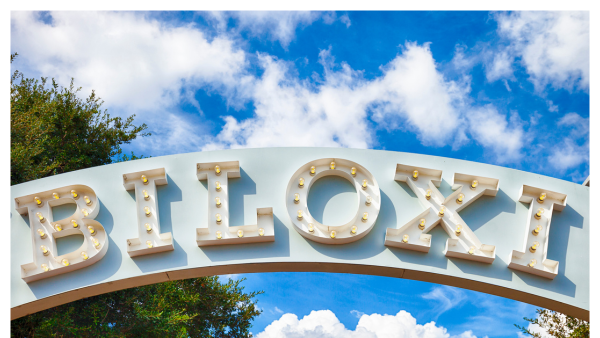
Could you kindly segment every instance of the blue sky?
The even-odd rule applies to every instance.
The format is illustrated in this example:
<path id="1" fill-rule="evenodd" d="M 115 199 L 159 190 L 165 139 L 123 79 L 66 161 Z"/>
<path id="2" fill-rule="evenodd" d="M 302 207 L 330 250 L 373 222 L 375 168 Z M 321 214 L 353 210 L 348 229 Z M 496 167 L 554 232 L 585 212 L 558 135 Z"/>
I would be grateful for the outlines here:
<path id="1" fill-rule="evenodd" d="M 12 67 L 31 77 L 54 77 L 65 87 L 73 77 L 83 96 L 94 90 L 105 102 L 104 106 L 112 115 L 125 116 L 136 114 L 136 121 L 146 123 L 153 136 L 137 140 L 124 147 L 125 151 L 148 156 L 233 148 L 287 146 L 325 146 L 380 149 L 421 153 L 500 165 L 580 183 L 589 175 L 589 13 L 583 12 L 368 12 L 11 12 L 11 51 L 21 54 Z M 515 336 L 520 317 L 533 316 L 535 307 L 492 296 L 426 283 L 378 277 L 304 273 L 245 275 L 247 289 L 267 289 L 259 304 L 264 311 L 255 324 L 255 335 L 275 321 L 293 332 L 304 325 L 283 314 L 296 314 L 300 320 L 314 310 L 328 310 L 349 330 L 355 330 L 361 313 L 382 326 L 404 325 L 407 330 L 426 330 L 407 324 L 405 310 L 421 325 L 434 321 L 432 330 L 445 328 L 450 336 Z M 506 316 L 485 317 L 486 309 L 507 308 Z M 323 285 L 343 285 L 336 295 L 327 293 Z M 283 297 L 295 293 L 324 295 L 320 297 Z M 330 318 L 326 312 L 305 319 Z M 383 295 L 391 295 L 399 301 L 389 302 Z M 375 313 L 396 316 L 376 318 Z"/>

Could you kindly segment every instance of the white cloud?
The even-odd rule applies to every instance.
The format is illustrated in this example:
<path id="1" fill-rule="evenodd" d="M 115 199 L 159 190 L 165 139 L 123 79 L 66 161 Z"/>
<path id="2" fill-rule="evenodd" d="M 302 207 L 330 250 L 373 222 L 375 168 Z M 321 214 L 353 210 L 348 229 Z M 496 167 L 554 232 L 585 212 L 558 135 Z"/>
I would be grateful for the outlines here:
<path id="1" fill-rule="evenodd" d="M 357 310 L 352 310 L 349 312 L 358 318 L 362 317 L 365 313 Z"/>
<path id="2" fill-rule="evenodd" d="M 505 50 L 501 52 L 495 54 L 491 63 L 486 64 L 486 77 L 489 82 L 492 82 L 502 78 L 508 78 L 512 77 L 513 72 L 512 65 L 514 57 Z"/>
<path id="3" fill-rule="evenodd" d="M 589 85 L 589 12 L 569 12 L 565 11 L 549 12 L 524 12 L 516 11 L 509 14 L 503 13 L 496 15 L 499 34 L 503 37 L 508 38 L 511 43 L 507 50 L 501 53 L 509 53 L 514 57 L 520 57 L 522 63 L 538 91 L 543 90 L 548 84 L 557 89 L 562 88 L 570 90 L 576 87 L 587 89 Z M 501 72 L 503 76 L 507 76 L 508 72 Z"/>
<path id="4" fill-rule="evenodd" d="M 394 315 L 382 315 L 378 314 L 362 315 L 355 329 L 349 331 L 330 310 L 313 311 L 300 320 L 295 314 L 287 313 L 266 327 L 264 331 L 258 334 L 256 338 L 294 338 L 299 337 L 332 338 L 344 337 L 355 338 L 400 338 L 407 337 L 420 338 L 449 338 L 450 335 L 445 328 L 436 326 L 435 322 L 430 322 L 423 325 L 417 324 L 416 320 L 409 312 L 401 311 Z M 477 338 L 471 331 L 466 331 L 452 338 Z"/>
<path id="5" fill-rule="evenodd" d="M 440 286 L 438 287 L 434 287 L 431 291 L 421 296 L 425 299 L 435 301 L 435 308 L 432 310 L 435 314 L 434 319 L 437 319 L 440 315 L 449 310 L 457 306 L 461 305 L 465 302 L 467 297 L 462 290 L 456 288 L 445 286 Z"/>
<path id="6" fill-rule="evenodd" d="M 567 136 L 553 148 L 552 153 L 548 158 L 550 165 L 562 172 L 577 167 L 581 164 L 589 161 L 589 119 L 581 117 L 579 114 L 573 112 L 565 115 L 556 123 L 559 128 L 569 128 L 569 135 Z M 572 177 L 576 180 L 581 180 L 581 173 L 576 173 L 580 176 Z"/>

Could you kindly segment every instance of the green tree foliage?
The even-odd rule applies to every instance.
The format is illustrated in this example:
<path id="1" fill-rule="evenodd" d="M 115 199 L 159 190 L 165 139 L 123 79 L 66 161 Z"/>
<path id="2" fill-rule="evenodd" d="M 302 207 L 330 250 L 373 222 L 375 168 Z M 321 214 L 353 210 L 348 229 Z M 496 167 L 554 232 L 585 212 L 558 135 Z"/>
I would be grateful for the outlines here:
<path id="1" fill-rule="evenodd" d="M 590 330 L 589 323 L 586 321 L 562 314 L 562 313 L 544 309 L 537 309 L 538 316 L 534 319 L 526 317 L 523 319 L 533 324 L 536 324 L 546 331 L 548 335 L 558 338 L 587 338 L 590 334 Z M 524 334 L 532 336 L 536 338 L 542 338 L 541 334 L 531 331 L 527 328 L 515 324 Z"/>
<path id="2" fill-rule="evenodd" d="M 49 86 L 46 78 L 37 79 L 26 78 L 18 70 L 11 75 L 11 184 L 16 184 L 53 175 L 110 163 L 116 158 L 123 156 L 120 144 L 129 143 L 137 137 L 151 135 L 143 131 L 147 129 L 146 123 L 138 126 L 133 124 L 134 114 L 124 120 L 119 117 L 113 117 L 101 110 L 102 100 L 93 92 L 84 100 L 78 97 L 79 88 L 75 89 L 72 79 L 68 88 L 59 87 L 53 78 Z M 18 54 L 11 54 L 11 64 Z M 125 155 L 125 160 L 130 159 Z"/>
<path id="3" fill-rule="evenodd" d="M 244 279 L 221 284 L 215 276 L 176 281 L 172 281 L 124 290 L 84 299 L 56 307 L 14 320 L 11 324 L 11 337 L 249 337 L 250 321 L 261 312 L 253 303 L 253 298 L 262 292 L 244 293 L 240 284 Z"/>

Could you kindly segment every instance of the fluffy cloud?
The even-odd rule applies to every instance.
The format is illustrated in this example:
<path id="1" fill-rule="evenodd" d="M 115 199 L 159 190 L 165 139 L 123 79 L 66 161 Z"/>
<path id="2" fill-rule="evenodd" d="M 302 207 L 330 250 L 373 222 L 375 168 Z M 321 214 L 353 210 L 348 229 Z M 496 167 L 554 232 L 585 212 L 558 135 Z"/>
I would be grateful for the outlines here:
<path id="1" fill-rule="evenodd" d="M 568 113 L 561 118 L 557 123 L 557 128 L 569 129 L 569 135 L 567 136 L 553 148 L 552 154 L 547 158 L 550 165 L 562 172 L 568 169 L 577 167 L 583 163 L 589 161 L 589 119 L 582 117 L 576 113 Z M 581 181 L 581 176 L 577 178 Z"/>
<path id="2" fill-rule="evenodd" d="M 498 64 L 498 67 L 492 67 L 488 71 L 488 79 L 495 79 L 511 74 L 508 69 L 510 63 L 515 57 L 519 57 L 536 88 L 539 92 L 549 85 L 557 89 L 561 88 L 570 89 L 577 87 L 584 89 L 589 88 L 589 12 L 569 12 L 565 11 L 547 12 L 523 12 L 518 11 L 507 14 L 500 14 L 496 16 L 499 34 L 510 41 L 510 46 L 500 54 L 505 53 L 505 57 L 494 59 L 494 65 Z"/>
<path id="3" fill-rule="evenodd" d="M 330 310 L 312 311 L 312 312 L 300 320 L 295 314 L 287 313 L 266 327 L 264 331 L 258 334 L 256 338 L 289 338 L 304 337 L 327 338 L 347 337 L 352 338 L 381 338 L 408 337 L 449 338 L 450 335 L 445 328 L 436 326 L 435 321 L 423 325 L 417 324 L 416 320 L 409 312 L 401 311 L 395 315 L 385 315 L 375 314 L 369 315 L 363 314 L 354 330 L 348 330 Z M 471 331 L 465 331 L 455 338 L 476 338 Z"/>

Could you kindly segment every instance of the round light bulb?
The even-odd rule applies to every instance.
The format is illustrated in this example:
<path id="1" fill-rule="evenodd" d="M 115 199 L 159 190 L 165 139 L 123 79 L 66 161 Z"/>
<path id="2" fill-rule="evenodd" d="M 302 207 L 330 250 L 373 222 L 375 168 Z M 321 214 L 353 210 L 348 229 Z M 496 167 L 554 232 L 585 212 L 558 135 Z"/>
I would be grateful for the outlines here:
<path id="1" fill-rule="evenodd" d="M 146 176 L 145 175 L 141 175 L 141 179 L 143 183 L 143 184 L 147 184 L 148 182 L 148 180 Z"/>
<path id="2" fill-rule="evenodd" d="M 75 221 L 77 220 L 71 220 L 72 225 L 74 228 L 78 228 L 79 226 L 77 222 Z"/>
<path id="3" fill-rule="evenodd" d="M 439 215 L 441 217 L 443 217 L 445 213 L 446 209 L 446 207 L 445 206 L 441 206 L 439 210 L 438 216 Z"/>
<path id="4" fill-rule="evenodd" d="M 149 240 L 147 241 L 146 242 L 148 248 L 152 248 L 153 246 L 153 245 L 152 241 Z"/>
<path id="5" fill-rule="evenodd" d="M 312 233 L 313 231 L 314 233 L 314 227 L 313 223 L 309 223 L 308 226 L 308 231 Z"/>
<path id="6" fill-rule="evenodd" d="M 219 181 L 216 181 L 215 184 L 216 189 L 218 192 L 221 188 L 221 185 Z"/>
<path id="7" fill-rule="evenodd" d="M 237 231 L 237 234 L 239 238 L 242 238 L 244 235 L 243 229 L 242 231 L 241 229 Z"/>
<path id="8" fill-rule="evenodd" d="M 463 202 L 464 196 L 465 198 L 464 194 L 460 193 L 458 196 L 456 201 L 458 202 L 456 203 L 460 203 L 459 204 Z"/>
<path id="9" fill-rule="evenodd" d="M 223 220 L 222 219 L 221 214 L 217 213 L 215 217 L 216 217 L 216 222 L 219 223 Z"/>
<path id="10" fill-rule="evenodd" d="M 77 190 L 71 190 L 71 194 L 73 198 L 77 199 L 79 195 L 78 194 L 76 191 Z"/>
<path id="11" fill-rule="evenodd" d="M 418 170 L 414 170 L 412 176 L 413 180 L 419 179 L 418 178 L 419 173 Z"/>
<path id="12" fill-rule="evenodd" d="M 217 231 L 216 234 L 216 238 L 218 239 L 222 239 L 222 233 L 219 231 Z"/>
<path id="13" fill-rule="evenodd" d="M 299 195 L 300 194 L 296 193 L 294 195 L 294 201 L 295 203 L 299 203 Z"/>
<path id="14" fill-rule="evenodd" d="M 59 195 L 57 193 L 53 193 L 53 198 L 55 199 L 59 199 Z"/>
<path id="15" fill-rule="evenodd" d="M 221 201 L 219 197 L 216 197 L 215 200 L 216 206 L 219 207 L 221 206 Z"/>
<path id="16" fill-rule="evenodd" d="M 298 219 L 302 219 L 303 218 L 302 211 L 303 210 L 298 210 L 297 217 Z"/>
<path id="17" fill-rule="evenodd" d="M 41 264 L 41 268 L 46 272 L 50 270 L 49 269 L 48 265 L 44 263 L 45 264 Z"/>
<path id="18" fill-rule="evenodd" d="M 84 200 L 86 204 L 86 205 L 90 206 L 92 203 L 92 202 L 88 196 L 84 196 Z"/>
<path id="19" fill-rule="evenodd" d="M 335 169 L 336 163 L 332 161 L 330 164 L 330 169 L 333 170 Z"/>
<path id="20" fill-rule="evenodd" d="M 475 246 L 471 246 L 468 252 L 470 255 L 473 255 L 475 251 L 476 247 L 475 249 Z"/>
<path id="21" fill-rule="evenodd" d="M 258 231 L 259 236 L 264 236 L 264 230 L 263 228 L 259 228 Z"/>
<path id="22" fill-rule="evenodd" d="M 534 251 L 535 253 L 540 244 L 538 241 L 534 241 L 532 244 L 532 246 L 530 248 L 530 252 L 534 253 Z"/>
<path id="23" fill-rule="evenodd" d="M 536 259 L 532 259 L 529 263 L 528 265 L 529 267 L 533 267 L 537 264 L 537 260 Z"/>
<path id="24" fill-rule="evenodd" d="M 430 199 L 432 191 L 431 189 L 427 189 L 426 192 L 426 198 L 429 199 Z"/>
<path id="25" fill-rule="evenodd" d="M 362 184 L 362 188 L 365 189 L 366 189 L 368 185 L 368 181 L 366 180 L 367 179 L 363 180 Z"/>
<path id="26" fill-rule="evenodd" d="M 49 252 L 46 246 L 42 245 L 41 244 L 40 248 L 44 256 L 48 255 L 49 253 Z"/>
<path id="27" fill-rule="evenodd" d="M 98 249 L 100 247 L 100 243 L 99 242 L 96 238 L 92 238 L 92 240 L 94 247 Z"/>
<path id="28" fill-rule="evenodd" d="M 149 200 L 149 195 L 147 191 L 148 190 L 143 190 L 142 193 L 143 191 L 143 195 L 145 200 Z"/>
<path id="29" fill-rule="evenodd" d="M 351 175 L 354 176 L 356 175 L 357 169 L 354 167 L 352 167 L 351 170 Z"/>
<path id="30" fill-rule="evenodd" d="M 95 228 L 94 230 L 93 225 L 92 227 L 91 225 L 87 227 L 90 233 L 90 234 L 95 235 L 96 233 Z"/>
<path id="31" fill-rule="evenodd" d="M 458 236 L 460 236 L 460 235 L 462 231 L 462 227 L 460 224 L 456 226 L 455 234 Z"/>
<path id="32" fill-rule="evenodd" d="M 353 225 L 351 228 L 351 232 L 352 234 L 356 234 L 357 233 L 357 229 L 358 229 L 356 225 Z"/>
<path id="33" fill-rule="evenodd" d="M 55 224 L 54 227 L 56 231 L 62 231 L 62 228 L 60 224 Z"/>
<path id="34" fill-rule="evenodd" d="M 42 205 L 42 201 L 37 197 L 34 197 L 34 199 L 37 205 L 40 206 Z"/>
<path id="35" fill-rule="evenodd" d="M 221 171 L 220 166 L 216 165 L 215 168 L 215 173 L 216 175 L 220 175 Z"/>
<path id="36" fill-rule="evenodd" d="M 316 171 L 316 167 L 315 166 L 311 166 L 310 169 L 310 174 L 313 175 L 314 175 Z"/>
<path id="37" fill-rule="evenodd" d="M 38 229 L 37 231 L 41 238 L 44 239 L 47 237 L 47 236 L 42 229 Z"/>
<path id="38" fill-rule="evenodd" d="M 145 228 L 147 232 L 147 233 L 151 233 L 152 231 L 152 227 L 149 223 L 145 223 Z"/>
<path id="39" fill-rule="evenodd" d="M 471 184 L 471 189 L 476 189 L 476 186 L 477 188 L 479 182 L 477 181 L 479 180 L 473 180 Z"/>
<path id="40" fill-rule="evenodd" d="M 87 210 L 88 209 L 82 209 L 82 215 L 83 213 L 84 217 L 87 217 L 89 214 Z"/>
<path id="41" fill-rule="evenodd" d="M 333 240 L 336 236 L 336 231 L 331 231 L 330 236 Z"/>
<path id="42" fill-rule="evenodd" d="M 423 230 L 424 229 L 426 220 L 423 218 L 422 220 L 421 218 L 418 225 L 419 229 Z"/>
<path id="43" fill-rule="evenodd" d="M 87 260 L 89 258 L 88 254 L 84 251 L 81 252 L 81 257 L 85 260 Z"/>
<path id="44" fill-rule="evenodd" d="M 364 212 L 362 218 L 363 221 L 367 221 L 368 217 L 368 213 L 366 212 Z"/>
<path id="45" fill-rule="evenodd" d="M 538 200 L 541 203 L 543 203 L 547 196 L 548 195 L 544 192 L 542 192 L 539 197 Z"/>
<path id="46" fill-rule="evenodd" d="M 366 205 L 370 205 L 372 202 L 372 198 L 371 196 L 367 196 L 366 199 Z"/>
<path id="47" fill-rule="evenodd" d="M 542 226 L 541 225 L 537 225 L 537 227 L 533 230 L 533 234 L 536 235 L 538 235 L 542 228 Z"/>
<path id="48" fill-rule="evenodd" d="M 545 210 L 543 208 L 539 208 L 534 216 L 536 219 L 540 219 Z"/>
<path id="49" fill-rule="evenodd" d="M 66 259 L 62 259 L 61 263 L 65 266 L 69 266 L 70 264 L 68 260 Z"/>
<path id="50" fill-rule="evenodd" d="M 43 223 L 45 220 L 44 216 L 39 212 L 36 213 L 36 214 L 39 219 L 39 221 Z"/>
<path id="51" fill-rule="evenodd" d="M 302 178 L 299 178 L 299 187 L 303 187 L 305 182 L 304 178 L 300 177 Z"/>
<path id="52" fill-rule="evenodd" d="M 407 234 L 403 235 L 402 241 L 403 243 L 407 243 L 409 240 L 409 236 L 410 235 Z"/>
<path id="53" fill-rule="evenodd" d="M 151 211 L 150 211 L 149 207 L 145 206 L 147 207 L 144 207 L 144 211 L 146 216 L 149 217 L 151 215 Z"/>

